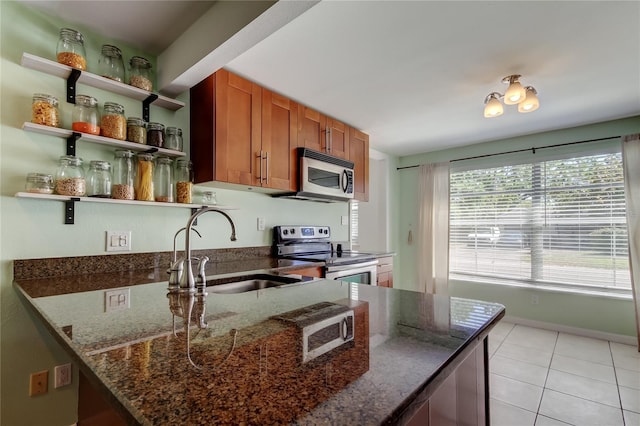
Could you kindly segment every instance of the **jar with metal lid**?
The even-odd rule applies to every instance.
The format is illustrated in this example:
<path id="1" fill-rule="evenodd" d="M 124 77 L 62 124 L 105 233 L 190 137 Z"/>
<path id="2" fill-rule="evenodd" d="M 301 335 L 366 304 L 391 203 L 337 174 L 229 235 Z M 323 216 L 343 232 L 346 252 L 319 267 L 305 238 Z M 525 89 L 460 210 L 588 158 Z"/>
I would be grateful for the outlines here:
<path id="1" fill-rule="evenodd" d="M 154 181 L 153 177 L 154 173 L 154 157 L 152 154 L 144 153 L 139 153 L 137 156 L 137 166 L 135 186 L 135 199 L 142 201 L 154 201 Z"/>
<path id="2" fill-rule="evenodd" d="M 179 203 L 184 203 L 188 204 L 192 203 L 193 175 L 192 162 L 187 159 L 178 159 L 176 162 L 176 175 L 175 179 L 176 183 L 176 201 Z"/>
<path id="3" fill-rule="evenodd" d="M 165 131 L 165 137 L 164 148 L 178 151 L 182 151 L 183 147 L 182 130 L 176 127 L 167 127 Z"/>
<path id="4" fill-rule="evenodd" d="M 82 34 L 74 29 L 62 28 L 57 46 L 57 62 L 83 71 L 87 70 L 86 55 Z"/>
<path id="5" fill-rule="evenodd" d="M 127 120 L 127 136 L 126 140 L 132 142 L 143 144 L 146 144 L 147 132 L 146 125 L 145 121 L 137 117 L 129 117 Z"/>
<path id="6" fill-rule="evenodd" d="M 127 135 L 127 121 L 124 115 L 124 107 L 119 104 L 111 102 L 105 102 L 104 107 L 104 112 L 101 119 L 101 125 L 100 127 L 102 136 L 120 140 L 125 140 Z"/>
<path id="7" fill-rule="evenodd" d="M 164 147 L 165 133 L 165 128 L 163 124 L 154 122 L 150 122 L 147 126 L 147 144 L 152 146 L 159 147 Z"/>
<path id="8" fill-rule="evenodd" d="M 134 158 L 133 160 L 134 154 L 131 150 L 116 150 L 114 156 L 113 174 L 112 185 L 112 190 L 111 194 L 113 199 L 134 200 L 134 183 L 135 175 Z"/>
<path id="9" fill-rule="evenodd" d="M 125 82 L 125 69 L 121 51 L 118 47 L 106 44 L 101 47 L 101 56 L 99 60 L 99 74 L 106 78 L 120 82 Z"/>
<path id="10" fill-rule="evenodd" d="M 167 157 L 159 157 L 156 159 L 155 180 L 154 185 L 155 201 L 160 202 L 174 202 L 173 196 L 172 159 Z"/>
<path id="11" fill-rule="evenodd" d="M 28 173 L 26 180 L 26 191 L 30 193 L 48 194 L 52 194 L 54 190 L 53 176 L 49 174 L 35 173 Z"/>
<path id="12" fill-rule="evenodd" d="M 60 195 L 73 196 L 83 196 L 86 191 L 86 182 L 84 170 L 82 169 L 83 160 L 77 156 L 60 156 L 58 169 L 56 174 L 55 187 L 55 192 Z"/>
<path id="13" fill-rule="evenodd" d="M 202 204 L 208 206 L 217 205 L 217 199 L 216 192 L 212 191 L 206 191 L 202 193 Z"/>
<path id="14" fill-rule="evenodd" d="M 135 87 L 151 92 L 153 88 L 151 70 L 151 63 L 145 58 L 137 56 L 133 56 L 130 60 L 130 65 L 129 84 Z"/>
<path id="15" fill-rule="evenodd" d="M 45 94 L 37 93 L 33 95 L 32 110 L 32 117 L 31 122 L 37 124 L 55 127 L 59 127 L 59 119 L 58 100 L 56 97 Z"/>
<path id="16" fill-rule="evenodd" d="M 72 130 L 78 132 L 86 133 L 94 135 L 100 135 L 100 124 L 97 99 L 91 96 L 85 95 L 76 95 L 76 100 L 72 115 Z"/>
<path id="17" fill-rule="evenodd" d="M 95 160 L 90 162 L 89 170 L 87 176 L 88 187 L 87 188 L 87 195 L 91 197 L 110 198 L 111 196 L 112 187 L 111 164 L 106 161 L 99 161 Z"/>

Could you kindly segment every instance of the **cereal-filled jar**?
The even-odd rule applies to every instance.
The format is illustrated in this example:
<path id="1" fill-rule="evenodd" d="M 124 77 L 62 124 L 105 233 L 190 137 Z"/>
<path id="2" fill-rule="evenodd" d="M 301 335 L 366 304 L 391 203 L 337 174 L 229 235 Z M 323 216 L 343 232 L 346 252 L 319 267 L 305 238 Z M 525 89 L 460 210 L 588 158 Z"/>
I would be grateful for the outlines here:
<path id="1" fill-rule="evenodd" d="M 192 203 L 193 174 L 191 161 L 187 159 L 182 158 L 177 160 L 176 161 L 176 174 L 175 178 L 176 184 L 176 201 L 179 203 L 184 203 L 188 204 Z"/>
<path id="2" fill-rule="evenodd" d="M 83 37 L 81 33 L 73 29 L 66 28 L 62 28 L 57 46 L 57 62 L 83 71 L 87 71 L 86 53 L 85 51 Z"/>
<path id="3" fill-rule="evenodd" d="M 101 135 L 107 137 L 120 140 L 125 140 L 127 135 L 127 121 L 124 115 L 124 107 L 119 104 L 111 102 L 105 102 L 104 107 L 104 112 L 101 119 Z"/>
<path id="4" fill-rule="evenodd" d="M 133 56 L 130 60 L 130 70 L 129 85 L 151 92 L 153 88 L 151 70 L 151 63 L 145 58 L 137 56 Z"/>
<path id="5" fill-rule="evenodd" d="M 45 94 L 37 93 L 33 95 L 32 110 L 32 117 L 31 122 L 37 124 L 55 127 L 59 127 L 59 119 L 58 100 L 56 97 Z"/>
<path id="6" fill-rule="evenodd" d="M 116 150 L 114 156 L 113 169 L 112 186 L 111 195 L 113 199 L 134 200 L 134 184 L 135 176 L 134 153 L 129 150 Z"/>
<path id="7" fill-rule="evenodd" d="M 135 189 L 135 199 L 142 201 L 154 201 L 154 157 L 152 154 L 144 153 L 139 153 L 137 156 L 137 166 Z"/>
<path id="8" fill-rule="evenodd" d="M 129 117 L 127 120 L 127 136 L 126 140 L 128 141 L 142 144 L 146 144 L 147 135 L 146 122 L 140 118 L 136 117 Z"/>
<path id="9" fill-rule="evenodd" d="M 76 102 L 73 109 L 72 116 L 72 129 L 73 131 L 86 133 L 94 135 L 100 135 L 100 124 L 97 99 L 91 96 L 85 95 L 76 95 Z"/>
<path id="10" fill-rule="evenodd" d="M 86 183 L 85 174 L 82 166 L 83 162 L 82 158 L 74 156 L 69 156 L 65 155 L 60 157 L 59 164 L 56 175 L 55 188 L 56 194 L 70 196 L 83 196 L 86 192 Z"/>

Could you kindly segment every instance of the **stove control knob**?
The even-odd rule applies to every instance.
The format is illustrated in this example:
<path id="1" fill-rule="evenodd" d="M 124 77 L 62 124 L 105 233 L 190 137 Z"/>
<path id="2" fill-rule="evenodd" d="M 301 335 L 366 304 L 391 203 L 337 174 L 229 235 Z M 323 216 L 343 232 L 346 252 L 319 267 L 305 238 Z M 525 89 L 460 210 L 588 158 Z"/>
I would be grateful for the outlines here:
<path id="1" fill-rule="evenodd" d="M 291 234 L 295 234 L 295 228 L 291 228 L 290 230 Z"/>
<path id="2" fill-rule="evenodd" d="M 288 230 L 286 229 L 285 229 L 281 232 L 285 235 L 289 234 L 288 233 Z"/>

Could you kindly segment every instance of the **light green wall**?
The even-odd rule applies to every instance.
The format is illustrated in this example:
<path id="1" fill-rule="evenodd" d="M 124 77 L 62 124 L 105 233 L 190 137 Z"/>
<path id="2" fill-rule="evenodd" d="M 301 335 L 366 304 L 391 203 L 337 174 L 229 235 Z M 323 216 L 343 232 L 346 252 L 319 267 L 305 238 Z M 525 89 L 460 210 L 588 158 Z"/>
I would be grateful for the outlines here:
<path id="1" fill-rule="evenodd" d="M 64 142 L 59 139 L 22 131 L 22 123 L 30 120 L 32 94 L 38 92 L 47 93 L 64 100 L 64 80 L 19 66 L 22 54 L 26 52 L 54 60 L 59 28 L 66 26 L 80 30 L 85 37 L 89 67 L 97 62 L 100 45 L 104 43 L 116 44 L 122 49 L 126 60 L 135 53 L 156 60 L 117 41 L 99 37 L 87 28 L 55 19 L 31 10 L 16 2 L 2 1 L 0 5 L 1 32 L 0 69 L 0 243 L 1 387 L 2 391 L 0 423 L 4 425 L 68 425 L 76 422 L 77 381 L 72 387 L 53 389 L 53 366 L 68 362 L 68 357 L 25 308 L 12 287 L 12 259 L 104 254 L 105 230 L 131 230 L 133 252 L 171 251 L 174 231 L 185 225 L 190 212 L 186 209 L 179 209 L 80 203 L 76 204 L 76 225 L 63 225 L 63 205 L 59 202 L 23 199 L 12 196 L 24 188 L 25 175 L 29 172 L 55 172 L 59 156 L 64 154 Z M 346 203 L 326 204 L 271 198 L 265 195 L 248 192 L 218 189 L 217 193 L 220 204 L 238 207 L 230 213 L 238 227 L 238 242 L 229 242 L 229 225 L 218 215 L 205 215 L 199 219 L 199 229 L 204 239 L 193 238 L 194 248 L 213 248 L 263 246 L 271 244 L 270 227 L 279 224 L 325 224 L 331 226 L 336 240 L 348 240 L 348 227 L 341 225 L 340 216 L 349 214 Z M 185 140 L 189 140 L 189 100 L 187 92 L 178 98 L 188 105 L 175 113 L 151 106 L 151 120 L 184 128 Z M 99 102 L 114 101 L 122 103 L 128 116 L 141 116 L 141 103 L 85 86 L 80 86 L 78 92 L 96 96 Z M 30 373 L 49 369 L 49 393 L 32 399 L 28 395 L 28 380 Z M 79 143 L 78 154 L 87 162 L 94 159 L 112 160 L 113 149 Z M 70 127 L 71 105 L 61 101 L 60 109 L 63 127 Z M 256 231 L 257 216 L 265 217 L 266 231 Z"/>
<path id="2" fill-rule="evenodd" d="M 453 280 L 450 284 L 451 295 L 499 302 L 506 306 L 507 315 L 579 328 L 632 336 L 636 335 L 633 304 L 631 300 L 623 300 L 601 297 L 506 287 L 498 285 L 466 282 Z M 399 158 L 400 167 L 439 162 L 468 157 L 534 147 L 636 133 L 640 130 L 640 116 L 625 119 L 479 144 Z M 397 227 L 399 238 L 397 244 L 398 250 L 397 275 L 394 268 L 394 287 L 416 290 L 417 258 L 415 241 L 418 222 L 418 168 L 397 171 L 401 206 Z M 587 145 L 576 145 L 569 148 L 575 152 L 586 149 Z M 539 296 L 539 305 L 532 305 L 530 297 L 534 294 Z M 413 233 L 414 243 L 409 245 L 408 236 L 410 229 Z"/>

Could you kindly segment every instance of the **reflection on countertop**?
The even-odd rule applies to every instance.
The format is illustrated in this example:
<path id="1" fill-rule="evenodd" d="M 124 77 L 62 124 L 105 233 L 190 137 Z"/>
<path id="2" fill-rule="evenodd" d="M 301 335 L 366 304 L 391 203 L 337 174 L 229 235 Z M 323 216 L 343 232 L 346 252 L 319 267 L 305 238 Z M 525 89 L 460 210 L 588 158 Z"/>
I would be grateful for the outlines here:
<path id="1" fill-rule="evenodd" d="M 192 359 L 201 369 L 194 368 L 185 357 L 185 334 L 181 327 L 174 328 L 167 292 L 167 277 L 165 267 L 152 270 L 25 280 L 16 278 L 15 287 L 77 362 L 82 372 L 100 383 L 115 406 L 128 422 L 144 424 L 379 424 L 396 421 L 417 395 L 427 393 L 437 377 L 467 345 L 481 337 L 505 314 L 501 305 L 328 280 L 319 280 L 235 294 L 211 294 L 205 299 L 207 328 L 201 329 L 194 325 L 189 329 Z M 332 350 L 307 363 L 302 363 L 300 329 L 294 324 L 273 318 L 281 314 L 322 302 L 341 304 L 355 310 L 355 337 L 353 341 Z M 105 313 L 105 289 L 129 286 L 130 308 Z M 41 291 L 42 287 L 58 289 Z"/>

